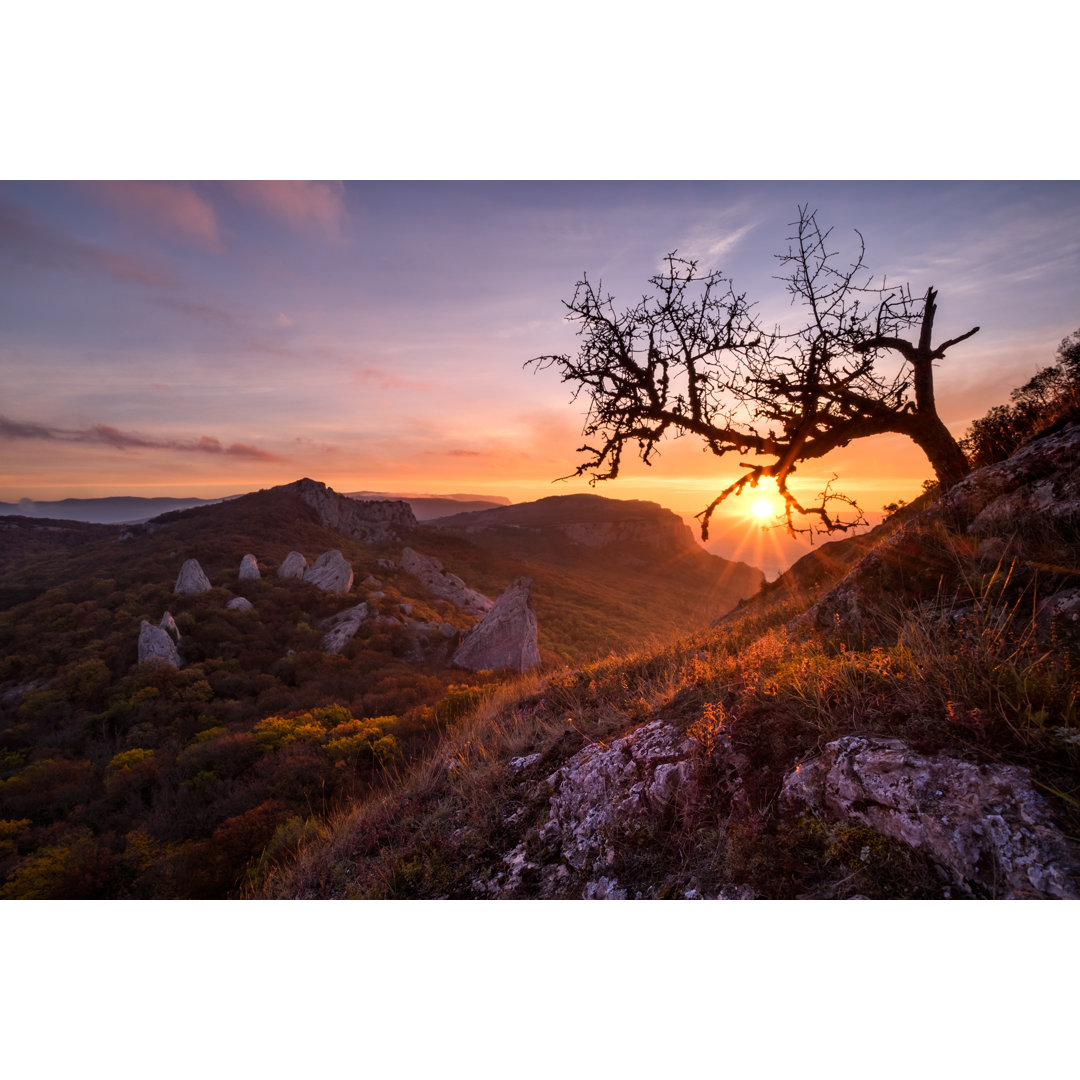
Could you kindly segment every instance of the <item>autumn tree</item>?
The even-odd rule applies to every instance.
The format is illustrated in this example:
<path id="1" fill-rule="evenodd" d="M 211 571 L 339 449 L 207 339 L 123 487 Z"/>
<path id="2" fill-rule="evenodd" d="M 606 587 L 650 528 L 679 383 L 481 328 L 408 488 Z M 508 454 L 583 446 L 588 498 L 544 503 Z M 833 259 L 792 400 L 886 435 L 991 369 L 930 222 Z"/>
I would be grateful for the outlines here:
<path id="1" fill-rule="evenodd" d="M 700 271 L 697 262 L 669 254 L 664 271 L 649 279 L 654 291 L 621 312 L 610 295 L 584 275 L 565 307 L 582 340 L 577 355 L 548 354 L 529 361 L 541 369 L 554 367 L 588 402 L 581 462 L 572 476 L 589 475 L 592 483 L 617 477 L 627 450 L 650 465 L 664 437 L 697 436 L 715 455 L 750 455 L 756 460 L 739 462 L 743 472 L 699 515 L 704 539 L 712 513 L 723 500 L 772 477 L 785 501 L 785 522 L 789 533 L 846 530 L 865 522 L 856 503 L 827 486 L 814 502 L 803 503 L 789 489 L 789 479 L 801 462 L 817 459 L 858 439 L 889 433 L 906 434 L 925 452 L 943 489 L 952 486 L 970 470 L 964 454 L 936 412 L 932 366 L 953 346 L 977 333 L 978 327 L 935 345 L 936 290 L 916 298 L 907 286 L 877 285 L 864 264 L 865 247 L 858 231 L 858 255 L 844 266 L 830 246 L 831 229 L 820 228 L 814 212 L 802 206 L 786 253 L 777 257 L 784 272 L 780 277 L 802 314 L 800 327 L 790 332 L 763 328 L 752 301 L 718 270 Z"/>

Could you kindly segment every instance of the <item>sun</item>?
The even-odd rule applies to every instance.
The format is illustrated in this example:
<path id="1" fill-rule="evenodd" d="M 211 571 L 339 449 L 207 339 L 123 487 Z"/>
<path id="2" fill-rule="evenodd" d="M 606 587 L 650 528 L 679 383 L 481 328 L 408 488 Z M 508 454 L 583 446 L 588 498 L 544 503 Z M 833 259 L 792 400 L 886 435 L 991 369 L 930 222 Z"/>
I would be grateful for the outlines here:
<path id="1" fill-rule="evenodd" d="M 751 515 L 758 521 L 763 523 L 771 519 L 777 515 L 778 511 L 774 502 L 768 498 L 760 497 L 753 502 L 750 508 Z"/>

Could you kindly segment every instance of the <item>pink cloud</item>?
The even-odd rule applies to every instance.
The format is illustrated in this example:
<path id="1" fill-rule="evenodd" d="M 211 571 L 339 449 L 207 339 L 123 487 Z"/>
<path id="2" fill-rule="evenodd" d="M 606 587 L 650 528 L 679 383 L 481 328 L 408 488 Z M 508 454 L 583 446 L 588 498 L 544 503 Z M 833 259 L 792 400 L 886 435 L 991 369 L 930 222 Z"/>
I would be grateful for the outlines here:
<path id="1" fill-rule="evenodd" d="M 235 181 L 228 184 L 230 190 L 242 201 L 257 208 L 293 228 L 313 227 L 329 236 L 339 236 L 346 216 L 344 201 L 344 185 L 340 182 L 302 181 Z"/>
<path id="2" fill-rule="evenodd" d="M 132 432 L 124 432 L 111 425 L 95 424 L 85 429 L 68 429 L 12 420 L 0 415 L 0 438 L 15 439 L 33 439 L 72 443 L 93 443 L 105 445 L 123 451 L 130 449 L 161 449 L 182 452 L 208 453 L 271 462 L 285 460 L 271 452 L 248 444 L 236 442 L 226 446 L 215 436 L 202 436 L 196 439 L 163 439 Z"/>
<path id="3" fill-rule="evenodd" d="M 142 226 L 176 235 L 199 247 L 216 252 L 224 250 L 218 234 L 217 218 L 213 208 L 188 182 L 140 181 L 116 181 L 112 182 L 87 182 L 80 186 L 92 194 L 94 198 L 108 206 L 122 216 Z"/>
<path id="4" fill-rule="evenodd" d="M 121 281 L 150 286 L 174 286 L 176 282 L 168 267 L 158 261 L 83 242 L 62 234 L 13 204 L 0 202 L 0 253 L 17 262 L 89 276 L 105 275 Z"/>

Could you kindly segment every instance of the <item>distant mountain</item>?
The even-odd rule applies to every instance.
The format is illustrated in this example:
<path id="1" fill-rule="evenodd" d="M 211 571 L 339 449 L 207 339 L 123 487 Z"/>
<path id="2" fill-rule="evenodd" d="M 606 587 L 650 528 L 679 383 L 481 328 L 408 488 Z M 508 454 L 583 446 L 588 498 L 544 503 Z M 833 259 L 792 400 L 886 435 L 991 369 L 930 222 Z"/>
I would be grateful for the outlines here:
<path id="1" fill-rule="evenodd" d="M 222 499 L 117 496 L 94 499 L 71 498 L 53 501 L 39 501 L 23 499 L 16 503 L 0 502 L 0 516 L 21 516 L 103 524 L 143 522 L 164 513 L 227 501 Z"/>
<path id="2" fill-rule="evenodd" d="M 132 524 L 142 523 L 165 513 L 219 503 L 241 497 L 232 495 L 219 499 L 121 496 L 92 499 L 72 498 L 52 501 L 23 499 L 16 503 L 0 502 L 0 517 L 15 516 L 105 524 L 127 523 Z M 439 495 L 396 494 L 383 492 L 357 491 L 343 494 L 352 499 L 408 502 L 419 522 L 459 512 L 480 510 L 510 504 L 506 497 L 461 494 Z"/>
<path id="3" fill-rule="evenodd" d="M 618 640 L 625 645 L 650 637 L 656 640 L 709 622 L 760 590 L 765 578 L 759 569 L 710 554 L 697 544 L 689 527 L 674 513 L 650 501 L 610 499 L 590 494 L 575 494 L 469 513 L 457 514 L 424 523 L 432 532 L 453 536 L 496 557 L 512 559 L 536 581 L 534 591 L 544 649 L 545 608 L 550 612 L 547 628 L 554 622 L 586 640 Z M 581 655 L 549 642 L 548 650 L 569 659 Z M 483 587 L 487 559 L 474 570 Z"/>

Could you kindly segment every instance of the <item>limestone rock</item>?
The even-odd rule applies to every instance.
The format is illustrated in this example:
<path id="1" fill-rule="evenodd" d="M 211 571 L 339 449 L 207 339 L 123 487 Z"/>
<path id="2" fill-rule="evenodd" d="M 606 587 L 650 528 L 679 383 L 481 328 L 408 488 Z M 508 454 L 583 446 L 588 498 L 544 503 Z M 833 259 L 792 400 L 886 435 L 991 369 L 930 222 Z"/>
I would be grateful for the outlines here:
<path id="1" fill-rule="evenodd" d="M 291 551 L 282 562 L 277 571 L 278 578 L 283 580 L 296 579 L 302 580 L 308 567 L 307 559 L 299 552 Z"/>
<path id="2" fill-rule="evenodd" d="M 253 580 L 258 580 L 261 576 L 256 558 L 253 554 L 247 554 L 242 558 L 238 576 L 240 581 Z"/>
<path id="3" fill-rule="evenodd" d="M 141 624 L 138 642 L 138 659 L 140 663 L 150 660 L 166 662 L 177 668 L 183 667 L 183 662 L 175 642 L 168 631 L 160 626 L 155 626 L 144 619 Z"/>
<path id="4" fill-rule="evenodd" d="M 406 546 L 401 555 L 401 568 L 414 577 L 429 591 L 438 597 L 448 600 L 461 610 L 474 615 L 482 615 L 491 610 L 493 603 L 490 599 L 471 589 L 457 576 L 446 571 L 438 559 L 423 555 Z"/>
<path id="5" fill-rule="evenodd" d="M 160 628 L 166 631 L 178 646 L 181 640 L 181 635 L 177 625 L 173 617 L 169 611 L 165 611 L 159 624 Z"/>
<path id="6" fill-rule="evenodd" d="M 174 589 L 174 593 L 184 595 L 193 595 L 211 590 L 212 585 L 196 559 L 189 559 L 184 562 L 177 579 Z"/>
<path id="7" fill-rule="evenodd" d="M 619 840 L 631 835 L 648 818 L 664 812 L 680 786 L 690 784 L 697 766 L 692 743 L 682 733 L 660 720 L 654 720 L 608 745 L 591 745 L 579 752 L 545 782 L 553 789 L 548 820 L 539 828 L 540 838 L 557 851 L 553 862 L 564 860 L 572 869 L 591 873 L 612 863 Z"/>
<path id="8" fill-rule="evenodd" d="M 305 478 L 274 490 L 293 492 L 315 512 L 321 524 L 352 538 L 369 543 L 389 542 L 398 538 L 400 531 L 417 528 L 417 521 L 408 503 L 400 500 L 359 500 L 337 493 L 324 484 Z"/>
<path id="9" fill-rule="evenodd" d="M 531 578 L 518 579 L 504 591 L 491 609 L 471 632 L 454 655 L 453 664 L 473 670 L 515 670 L 523 672 L 539 667 L 541 661 L 537 641 L 537 623 L 535 613 L 530 605 Z"/>
<path id="10" fill-rule="evenodd" d="M 354 578 L 352 567 L 345 559 L 339 550 L 334 549 L 325 553 L 318 558 L 315 563 L 304 572 L 303 580 L 325 591 L 338 595 L 345 595 L 351 590 Z"/>
<path id="11" fill-rule="evenodd" d="M 368 607 L 366 603 L 361 603 L 339 613 L 328 622 L 329 629 L 322 639 L 322 647 L 326 652 L 335 653 L 340 653 L 348 641 L 354 637 L 361 625 L 368 615 Z"/>
<path id="12" fill-rule="evenodd" d="M 999 897 L 1080 898 L 1080 855 L 1054 825 L 1045 800 L 1035 791 L 1027 770 L 1015 766 L 974 764 L 946 755 L 927 756 L 916 753 L 902 740 L 851 735 L 827 744 L 819 757 L 803 765 L 785 779 L 779 802 L 788 817 L 810 812 L 833 819 L 855 820 L 928 855 L 956 884 L 972 895 Z"/>
<path id="13" fill-rule="evenodd" d="M 250 601 L 243 597 L 235 597 L 226 604 L 226 609 L 247 612 L 254 611 L 254 606 Z"/>

